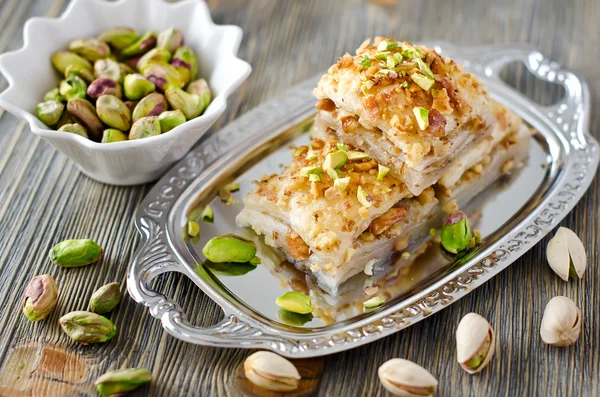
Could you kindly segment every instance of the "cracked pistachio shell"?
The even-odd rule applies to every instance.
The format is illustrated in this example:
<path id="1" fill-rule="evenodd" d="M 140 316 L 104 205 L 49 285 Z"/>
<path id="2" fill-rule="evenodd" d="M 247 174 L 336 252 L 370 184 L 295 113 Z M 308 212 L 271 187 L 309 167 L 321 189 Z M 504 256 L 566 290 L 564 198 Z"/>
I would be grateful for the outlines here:
<path id="1" fill-rule="evenodd" d="M 84 80 L 87 84 L 94 80 L 94 75 L 91 69 L 82 68 L 78 65 L 69 65 L 65 70 L 64 75 L 67 80 L 70 76 L 77 76 Z"/>
<path id="2" fill-rule="evenodd" d="M 136 106 L 132 114 L 132 118 L 134 122 L 138 120 L 143 117 L 153 116 L 157 116 L 167 109 L 167 104 L 165 98 L 162 94 L 156 93 L 151 93 L 140 100 Z"/>
<path id="3" fill-rule="evenodd" d="M 120 99 L 113 95 L 101 95 L 96 102 L 96 111 L 98 116 L 106 125 L 124 131 L 130 130 L 131 122 L 131 113 L 129 109 Z"/>
<path id="4" fill-rule="evenodd" d="M 169 51 L 163 48 L 153 48 L 145 54 L 139 58 L 136 64 L 137 69 L 140 70 L 148 63 L 154 61 L 170 62 L 172 55 Z"/>
<path id="5" fill-rule="evenodd" d="M 174 54 L 171 63 L 183 77 L 186 82 L 194 80 L 197 74 L 198 68 L 198 62 L 196 57 L 194 53 L 190 47 L 184 46 L 177 49 Z"/>
<path id="6" fill-rule="evenodd" d="M 84 98 L 85 100 L 86 95 L 87 85 L 84 80 L 76 75 L 71 75 L 65 80 L 61 81 L 59 87 L 59 91 L 62 96 L 68 101 L 78 98 Z"/>
<path id="7" fill-rule="evenodd" d="M 465 213 L 460 210 L 449 215 L 448 217 L 442 226 L 440 238 L 442 246 L 449 252 L 455 254 L 462 250 L 467 249 L 472 237 L 472 233 L 468 219 Z"/>
<path id="8" fill-rule="evenodd" d="M 70 66 L 76 68 L 77 70 L 81 70 L 85 69 L 91 72 L 92 70 L 92 66 L 90 62 L 84 58 L 74 53 L 66 51 L 60 51 L 52 54 L 51 61 L 56 70 L 58 70 L 64 76 L 66 69 Z"/>
<path id="9" fill-rule="evenodd" d="M 125 141 L 128 139 L 128 135 L 121 131 L 117 129 L 107 129 L 103 131 L 103 134 L 101 142 L 102 143 L 109 143 L 116 142 Z"/>
<path id="10" fill-rule="evenodd" d="M 111 59 L 100 59 L 94 63 L 94 73 L 96 78 L 105 77 L 110 79 L 118 83 L 122 81 L 123 76 L 122 69 L 121 65 L 117 62 Z"/>
<path id="11" fill-rule="evenodd" d="M 138 100 L 155 91 L 155 85 L 139 73 L 125 75 L 124 81 L 124 87 L 125 97 L 130 100 Z"/>
<path id="12" fill-rule="evenodd" d="M 98 393 L 104 397 L 115 396 L 131 391 L 147 383 L 151 382 L 152 378 L 152 374 L 147 370 L 143 368 L 129 368 L 110 371 L 98 378 L 94 383 L 97 388 Z"/>
<path id="13" fill-rule="evenodd" d="M 116 326 L 108 319 L 95 313 L 84 311 L 75 311 L 64 315 L 60 318 L 59 323 L 64 332 L 74 341 L 82 344 L 101 343 L 108 341 L 116 334 Z"/>
<path id="14" fill-rule="evenodd" d="M 161 134 L 160 123 L 157 116 L 152 116 L 148 117 L 143 117 L 134 122 L 129 133 L 129 139 L 141 139 L 159 135 Z"/>
<path id="15" fill-rule="evenodd" d="M 120 54 L 124 57 L 130 57 L 143 54 L 156 46 L 157 36 L 156 32 L 151 31 L 147 32 L 135 40 L 134 42 L 123 49 Z"/>
<path id="16" fill-rule="evenodd" d="M 103 249 L 91 239 L 74 239 L 70 240 L 65 240 L 59 243 L 50 249 L 49 254 L 50 260 L 55 264 L 62 267 L 78 267 L 87 265 L 99 261 L 103 254 Z"/>
<path id="17" fill-rule="evenodd" d="M 157 43 L 157 47 L 165 49 L 172 53 L 178 48 L 183 45 L 183 32 L 179 29 L 174 28 L 170 28 L 163 31 L 158 35 Z"/>
<path id="18" fill-rule="evenodd" d="M 544 343 L 562 347 L 571 345 L 575 343 L 579 337 L 581 329 L 582 317 L 578 308 L 572 300 L 563 296 L 556 296 L 547 303 L 543 316 L 540 331 L 540 335 Z"/>
<path id="19" fill-rule="evenodd" d="M 587 266 L 587 256 L 584 245 L 577 235 L 569 229 L 564 227 L 559 227 L 554 237 L 548 242 L 546 254 L 548 263 L 554 272 L 567 282 L 570 277 L 568 276 L 582 278 Z"/>
<path id="20" fill-rule="evenodd" d="M 179 88 L 169 86 L 165 92 L 165 95 L 172 108 L 182 111 L 188 121 L 200 115 L 205 110 L 205 105 L 201 97 L 197 95 L 188 93 Z"/>
<path id="21" fill-rule="evenodd" d="M 111 54 L 110 48 L 106 42 L 93 38 L 87 39 L 77 39 L 70 42 L 68 46 L 69 50 L 93 62 L 97 60 L 109 57 Z"/>
<path id="22" fill-rule="evenodd" d="M 475 313 L 469 313 L 462 318 L 459 324 L 456 332 L 457 354 L 457 360 L 463 369 L 471 374 L 477 373 L 487 366 L 494 354 L 495 350 L 495 333 L 493 329 L 486 319 Z"/>
<path id="23" fill-rule="evenodd" d="M 89 86 L 87 90 L 87 95 L 93 99 L 97 99 L 103 95 L 112 95 L 118 98 L 122 98 L 122 93 L 121 86 L 111 79 L 106 77 L 99 77 L 92 82 Z"/>
<path id="24" fill-rule="evenodd" d="M 252 260 L 256 255 L 256 246 L 254 242 L 247 240 L 235 235 L 227 234 L 228 235 L 217 236 L 209 240 L 203 248 L 202 251 L 206 258 L 212 262 L 219 263 L 229 262 L 238 263 L 243 263 Z"/>
<path id="25" fill-rule="evenodd" d="M 203 106 L 206 108 L 210 103 L 212 99 L 212 93 L 208 84 L 205 79 L 199 79 L 194 81 L 189 84 L 186 91 L 191 94 L 194 94 L 200 96 L 203 102 Z"/>
<path id="26" fill-rule="evenodd" d="M 67 104 L 67 111 L 71 117 L 85 128 L 90 138 L 96 141 L 100 141 L 102 134 L 104 128 L 99 118 L 97 117 L 95 107 L 88 101 L 81 98 L 71 100 Z"/>
<path id="27" fill-rule="evenodd" d="M 36 108 L 38 117 L 43 123 L 50 127 L 51 127 L 57 124 L 64 110 L 64 104 L 59 101 L 55 100 L 51 100 L 39 103 Z"/>
<path id="28" fill-rule="evenodd" d="M 274 353 L 265 351 L 259 351 L 249 356 L 244 363 L 244 371 L 246 378 L 254 384 L 265 389 L 269 390 L 285 392 L 297 389 L 301 378 L 300 374 L 294 365 L 286 359 Z"/>
<path id="29" fill-rule="evenodd" d="M 98 36 L 98 40 L 103 41 L 107 43 L 112 47 L 117 50 L 121 50 L 135 42 L 138 36 L 135 30 L 130 28 L 122 27 L 117 27 L 106 30 Z"/>
<path id="30" fill-rule="evenodd" d="M 381 365 L 378 370 L 378 376 L 383 386 L 391 393 L 396 396 L 403 397 L 421 397 L 432 396 L 438 386 L 438 381 L 424 368 L 408 360 L 396 358 L 394 358 Z"/>
<path id="31" fill-rule="evenodd" d="M 77 123 L 71 123 L 69 124 L 65 124 L 58 129 L 58 131 L 68 132 L 69 133 L 73 133 L 89 139 L 87 132 L 84 127 Z"/>
<path id="32" fill-rule="evenodd" d="M 30 321 L 40 321 L 48 316 L 55 306 L 58 298 L 58 291 L 57 286 L 53 278 L 48 275 L 40 275 L 32 278 L 26 287 L 24 292 L 23 313 Z"/>
<path id="33" fill-rule="evenodd" d="M 120 302 L 121 298 L 120 287 L 117 282 L 113 282 L 105 285 L 100 288 L 93 293 L 91 297 L 89 305 L 90 307 L 90 311 L 99 314 L 103 314 L 112 311 Z"/>
<path id="34" fill-rule="evenodd" d="M 182 75 L 178 71 L 175 67 L 165 62 L 159 61 L 153 61 L 144 65 L 140 73 L 149 80 L 154 83 L 157 89 L 164 91 L 169 87 L 176 87 L 181 88 L 185 85 L 186 81 Z"/>
<path id="35" fill-rule="evenodd" d="M 164 133 L 169 131 L 182 124 L 186 122 L 186 119 L 183 113 L 179 110 L 168 111 L 162 112 L 159 116 L 159 120 L 161 127 L 161 132 Z"/>
<path id="36" fill-rule="evenodd" d="M 59 89 L 58 87 L 49 91 L 44 95 L 43 100 L 46 101 L 54 100 L 62 102 L 64 99 L 60 94 Z"/>

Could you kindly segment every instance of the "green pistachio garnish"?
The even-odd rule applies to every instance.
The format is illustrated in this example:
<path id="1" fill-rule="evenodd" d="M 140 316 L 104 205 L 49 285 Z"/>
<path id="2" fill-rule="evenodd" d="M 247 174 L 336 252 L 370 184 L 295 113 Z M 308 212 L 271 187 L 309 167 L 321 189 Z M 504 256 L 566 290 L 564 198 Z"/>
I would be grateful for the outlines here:
<path id="1" fill-rule="evenodd" d="M 339 190 L 340 191 L 344 191 L 348 186 L 350 182 L 350 178 L 349 177 L 345 177 L 343 178 L 339 178 L 334 180 L 334 188 Z"/>
<path id="2" fill-rule="evenodd" d="M 377 181 L 382 181 L 385 176 L 387 175 L 390 170 L 389 168 L 380 164 L 378 164 L 378 168 Z"/>
<path id="3" fill-rule="evenodd" d="M 372 204 L 373 199 L 371 195 L 361 186 L 359 184 L 358 188 L 357 193 L 358 202 L 359 201 L 363 207 L 370 207 Z"/>
<path id="4" fill-rule="evenodd" d="M 384 51 L 386 52 L 379 52 L 374 55 L 374 57 L 378 60 L 386 60 L 390 53 L 389 51 Z"/>
<path id="5" fill-rule="evenodd" d="M 336 145 L 337 149 L 342 151 L 346 151 L 346 153 L 349 149 L 347 145 L 343 143 L 337 142 Z"/>
<path id="6" fill-rule="evenodd" d="M 243 263 L 248 262 L 256 256 L 256 245 L 251 241 L 247 240 L 235 235 L 228 234 L 228 235 L 217 236 L 208 241 L 202 250 L 207 259 L 215 263 L 231 262 L 236 263 Z"/>
<path id="7" fill-rule="evenodd" d="M 447 218 L 442 227 L 441 234 L 441 245 L 449 252 L 455 254 L 469 247 L 472 237 L 473 237 L 468 219 L 465 213 L 461 211 L 458 211 L 453 213 Z"/>
<path id="8" fill-rule="evenodd" d="M 410 87 L 410 83 L 408 81 L 404 81 L 401 85 L 400 87 L 406 89 Z"/>
<path id="9" fill-rule="evenodd" d="M 434 79 L 425 76 L 418 73 L 415 73 L 411 75 L 412 80 L 420 87 L 424 90 L 427 91 L 431 88 L 435 81 Z"/>
<path id="10" fill-rule="evenodd" d="M 348 156 L 345 151 L 336 151 L 326 155 L 325 159 L 322 164 L 322 168 L 325 170 L 332 169 L 337 169 L 341 167 L 345 164 L 348 159 Z"/>
<path id="11" fill-rule="evenodd" d="M 388 41 L 384 40 L 380 42 L 377 48 L 377 50 L 381 52 L 384 51 L 388 51 L 394 49 L 398 47 L 398 42 L 394 41 Z"/>
<path id="12" fill-rule="evenodd" d="M 312 149 L 309 149 L 306 155 L 306 160 L 313 160 L 318 158 L 318 154 Z"/>
<path id="13" fill-rule="evenodd" d="M 426 109 L 422 107 L 413 107 L 413 112 L 415 116 L 420 129 L 422 130 L 426 130 L 429 126 L 429 122 L 428 118 L 429 110 Z"/>
<path id="14" fill-rule="evenodd" d="M 358 151 L 349 151 L 347 152 L 348 160 L 353 161 L 365 159 L 371 158 L 370 157 L 367 153 Z"/>
<path id="15" fill-rule="evenodd" d="M 200 231 L 200 226 L 197 222 L 193 221 L 189 221 L 187 225 L 187 231 L 188 235 L 194 237 L 198 235 Z"/>
<path id="16" fill-rule="evenodd" d="M 277 298 L 276 303 L 279 306 L 284 309 L 294 313 L 306 314 L 311 313 L 314 309 L 310 298 L 304 294 L 299 292 L 294 291 L 290 291 Z"/>
<path id="17" fill-rule="evenodd" d="M 301 155 L 307 148 L 306 146 L 302 146 L 298 148 L 297 148 L 293 154 L 294 157 L 297 157 Z"/>
<path id="18" fill-rule="evenodd" d="M 320 182 L 321 180 L 321 176 L 318 174 L 310 174 L 309 177 L 309 181 L 312 182 Z"/>
<path id="19" fill-rule="evenodd" d="M 431 78 L 429 79 L 434 79 L 434 77 L 433 73 L 430 68 L 422 59 L 417 57 L 416 59 L 417 65 L 419 69 L 425 76 Z"/>
<path id="20" fill-rule="evenodd" d="M 277 312 L 277 317 L 284 323 L 288 325 L 295 326 L 302 326 L 307 323 L 311 321 L 314 317 L 310 314 L 304 314 L 296 313 L 289 311 L 285 309 L 279 309 Z"/>
<path id="21" fill-rule="evenodd" d="M 334 181 L 338 179 L 339 177 L 339 171 L 336 170 L 332 168 L 328 168 L 326 171 L 327 173 Z"/>
<path id="22" fill-rule="evenodd" d="M 386 59 L 386 65 L 388 69 L 394 69 L 398 63 L 399 63 L 397 58 L 391 55 L 389 55 Z"/>
<path id="23" fill-rule="evenodd" d="M 300 171 L 300 176 L 307 177 L 312 174 L 318 174 L 322 173 L 322 169 L 320 167 L 316 166 L 308 166 L 306 167 L 302 167 Z"/>
<path id="24" fill-rule="evenodd" d="M 214 221 L 214 213 L 210 205 L 207 205 L 204 209 L 201 215 L 203 221 L 207 223 L 213 223 Z"/>
<path id="25" fill-rule="evenodd" d="M 371 61 L 368 56 L 365 55 L 359 63 L 361 67 L 366 69 L 367 68 L 371 66 Z"/>
<path id="26" fill-rule="evenodd" d="M 362 303 L 364 307 L 363 310 L 364 312 L 368 312 L 373 310 L 384 305 L 386 303 L 385 302 L 382 298 L 378 297 L 374 297 Z"/>
<path id="27" fill-rule="evenodd" d="M 368 91 L 373 87 L 375 83 L 371 80 L 365 80 L 361 85 L 361 90 L 362 92 L 365 96 L 368 95 Z"/>

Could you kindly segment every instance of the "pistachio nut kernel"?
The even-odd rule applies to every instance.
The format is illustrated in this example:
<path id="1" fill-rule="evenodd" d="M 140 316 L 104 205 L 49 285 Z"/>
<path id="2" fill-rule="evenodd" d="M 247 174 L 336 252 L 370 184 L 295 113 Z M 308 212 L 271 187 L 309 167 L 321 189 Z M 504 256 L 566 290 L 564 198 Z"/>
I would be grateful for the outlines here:
<path id="1" fill-rule="evenodd" d="M 134 122 L 129 133 L 129 139 L 142 139 L 162 134 L 161 133 L 160 124 L 157 116 L 152 116 L 148 117 L 143 117 Z"/>
<path id="2" fill-rule="evenodd" d="M 384 388 L 394 395 L 401 397 L 423 397 L 432 396 L 437 388 L 438 382 L 426 369 L 408 360 L 396 358 L 394 358 L 381 365 L 378 370 L 378 376 Z"/>
<path id="3" fill-rule="evenodd" d="M 65 99 L 60 95 L 59 88 L 54 88 L 46 93 L 43 98 L 44 101 L 48 101 L 53 100 L 61 102 Z"/>
<path id="4" fill-rule="evenodd" d="M 471 240 L 472 236 L 471 228 L 467 217 L 465 213 L 460 210 L 449 215 L 448 217 L 442 226 L 441 233 L 441 243 L 444 249 L 451 253 L 455 254 L 467 248 Z"/>
<path id="5" fill-rule="evenodd" d="M 185 78 L 183 77 L 175 67 L 168 63 L 160 61 L 153 61 L 148 63 L 140 70 L 142 75 L 155 84 L 155 85 L 158 90 L 164 91 L 169 87 L 183 88 L 186 82 Z"/>
<path id="6" fill-rule="evenodd" d="M 183 45 L 183 32 L 179 29 L 174 28 L 170 28 L 158 34 L 157 44 L 157 48 L 165 49 L 170 52 L 173 52 L 177 49 Z"/>
<path id="7" fill-rule="evenodd" d="M 312 321 L 313 317 L 312 314 L 304 314 L 296 313 L 289 311 L 285 309 L 279 309 L 276 314 L 279 319 L 285 324 L 298 327 L 304 326 L 308 322 Z"/>
<path id="8" fill-rule="evenodd" d="M 89 139 L 87 132 L 84 127 L 77 123 L 69 123 L 71 124 L 66 124 L 60 127 L 58 130 L 59 131 L 67 132 L 82 136 L 83 137 Z"/>
<path id="9" fill-rule="evenodd" d="M 327 154 L 322 164 L 322 169 L 327 171 L 327 170 L 331 169 L 335 170 L 341 168 L 346 162 L 348 158 L 346 151 L 338 151 L 332 152 Z"/>
<path id="10" fill-rule="evenodd" d="M 163 48 L 153 48 L 145 54 L 139 58 L 136 64 L 136 69 L 140 70 L 147 64 L 151 62 L 159 61 L 169 63 L 172 57 L 171 53 L 167 50 Z"/>
<path id="11" fill-rule="evenodd" d="M 171 86 L 164 92 L 168 102 L 172 108 L 182 111 L 188 121 L 200 115 L 205 110 L 205 105 L 201 97 L 197 95 L 187 93 L 181 89 Z"/>
<path id="12" fill-rule="evenodd" d="M 310 297 L 302 293 L 295 291 L 289 291 L 276 299 L 276 304 L 280 307 L 291 312 L 303 314 L 311 313 L 314 309 Z"/>
<path id="13" fill-rule="evenodd" d="M 64 74 L 65 78 L 69 78 L 71 76 L 77 76 L 84 80 L 87 83 L 91 83 L 94 79 L 94 74 L 92 70 L 83 68 L 79 66 L 75 65 L 70 65 L 66 67 Z"/>
<path id="14" fill-rule="evenodd" d="M 53 278 L 48 275 L 40 275 L 32 278 L 26 287 L 24 293 L 23 314 L 31 321 L 40 321 L 48 316 L 55 306 L 58 298 L 58 291 L 57 286 Z"/>
<path id="15" fill-rule="evenodd" d="M 101 142 L 102 143 L 108 143 L 119 142 L 128 140 L 128 135 L 121 131 L 117 129 L 107 129 L 103 131 L 103 134 Z"/>
<path id="16" fill-rule="evenodd" d="M 364 312 L 368 312 L 373 310 L 384 305 L 385 301 L 381 298 L 376 296 L 376 297 L 371 298 L 364 302 L 363 303 L 363 310 Z"/>
<path id="17" fill-rule="evenodd" d="M 131 113 L 129 109 L 120 99 L 113 95 L 101 95 L 96 102 L 96 111 L 99 118 L 107 125 L 113 128 L 125 131 L 129 130 L 131 125 Z"/>
<path id="18" fill-rule="evenodd" d="M 201 216 L 202 220 L 207 223 L 213 223 L 214 221 L 214 213 L 212 207 L 209 205 L 207 205 L 203 210 Z"/>
<path id="19" fill-rule="evenodd" d="M 120 55 L 124 57 L 130 57 L 143 54 L 147 52 L 154 47 L 156 46 L 157 36 L 156 32 L 151 31 L 145 33 L 128 46 L 121 51 Z"/>
<path id="20" fill-rule="evenodd" d="M 120 302 L 121 298 L 120 287 L 117 282 L 113 282 L 105 285 L 95 291 L 92 295 L 89 303 L 90 311 L 94 313 L 101 314 L 107 313 L 113 310 Z"/>
<path id="21" fill-rule="evenodd" d="M 81 98 L 77 98 L 69 101 L 67 104 L 67 111 L 70 117 L 85 128 L 90 138 L 95 141 L 100 141 L 102 136 L 102 132 L 104 128 L 96 113 L 96 110 L 90 102 Z"/>
<path id="22" fill-rule="evenodd" d="M 288 360 L 274 353 L 263 351 L 259 351 L 249 356 L 244 363 L 244 372 L 247 379 L 254 384 L 265 389 L 270 390 L 283 392 L 292 391 L 298 388 L 301 377 L 295 366 Z"/>
<path id="23" fill-rule="evenodd" d="M 256 256 L 256 247 L 255 243 L 238 236 L 230 234 L 214 237 L 207 242 L 202 251 L 206 258 L 212 262 L 219 263 L 225 262 L 240 263 L 248 262 Z"/>
<path id="24" fill-rule="evenodd" d="M 128 368 L 126 369 L 120 369 L 107 372 L 96 380 L 94 384 L 97 388 L 98 393 L 104 397 L 115 396 L 134 390 L 139 387 L 152 381 L 152 374 L 147 369 L 141 368 Z"/>
<path id="25" fill-rule="evenodd" d="M 116 28 L 111 28 L 106 30 L 98 36 L 98 40 L 108 43 L 111 47 L 119 51 L 135 42 L 138 36 L 135 30 L 130 28 L 122 27 L 118 27 Z"/>
<path id="26" fill-rule="evenodd" d="M 548 243 L 546 252 L 548 263 L 554 272 L 560 276 L 563 280 L 568 281 L 569 277 L 578 278 L 582 278 L 587 266 L 587 256 L 585 248 L 578 236 L 574 232 L 567 228 L 563 227 L 559 227 L 554 237 Z"/>
<path id="27" fill-rule="evenodd" d="M 49 100 L 44 102 L 39 103 L 36 108 L 38 117 L 43 123 L 50 127 L 51 127 L 57 124 L 65 108 L 64 104 L 56 100 Z"/>
<path id="28" fill-rule="evenodd" d="M 76 267 L 88 265 L 93 263 L 99 261 L 103 254 L 103 249 L 91 239 L 74 239 L 72 240 L 66 240 L 59 243 L 50 249 L 49 254 L 50 260 L 55 264 L 62 267 Z"/>
<path id="29" fill-rule="evenodd" d="M 186 122 L 186 119 L 183 113 L 179 110 L 174 110 L 170 111 L 165 111 L 158 115 L 162 133 L 167 132 L 182 124 Z"/>
<path id="30" fill-rule="evenodd" d="M 420 130 L 424 131 L 428 128 L 429 124 L 429 110 L 425 108 L 421 107 L 413 107 L 413 112 Z"/>
<path id="31" fill-rule="evenodd" d="M 196 57 L 194 53 L 190 47 L 184 46 L 177 49 L 174 54 L 171 63 L 177 70 L 181 75 L 186 83 L 187 83 L 195 79 L 198 69 L 198 62 Z"/>
<path id="32" fill-rule="evenodd" d="M 188 221 L 187 228 L 187 232 L 189 236 L 195 237 L 199 235 L 200 231 L 200 226 L 197 222 L 193 221 Z"/>
<path id="33" fill-rule="evenodd" d="M 54 128 L 59 128 L 67 124 L 72 124 L 76 122 L 75 120 L 71 118 L 67 111 L 64 111 L 60 117 L 57 123 Z"/>
<path id="34" fill-rule="evenodd" d="M 154 92 L 142 98 L 139 102 L 134 109 L 132 113 L 132 117 L 133 123 L 143 117 L 156 116 L 160 115 L 167 108 L 167 104 L 164 95 Z"/>
<path id="35" fill-rule="evenodd" d="M 387 174 L 389 173 L 390 169 L 387 167 L 380 164 L 378 164 L 378 171 L 377 178 L 376 176 L 377 181 L 382 181 Z"/>
<path id="36" fill-rule="evenodd" d="M 189 84 L 186 90 L 188 93 L 198 95 L 202 100 L 204 108 L 208 107 L 212 99 L 212 93 L 208 84 L 205 79 L 199 79 L 194 81 Z"/>
<path id="37" fill-rule="evenodd" d="M 547 303 L 543 316 L 540 331 L 540 335 L 544 343 L 561 347 L 572 345 L 578 340 L 581 331 L 582 317 L 579 309 L 571 299 L 563 296 L 556 296 Z"/>
<path id="38" fill-rule="evenodd" d="M 155 85 L 139 73 L 132 74 L 125 75 L 123 86 L 126 98 L 130 100 L 138 100 L 155 91 Z"/>
<path id="39" fill-rule="evenodd" d="M 111 79 L 107 77 L 99 77 L 92 82 L 89 86 L 87 90 L 87 95 L 93 99 L 97 100 L 100 96 L 105 95 L 112 95 L 118 98 L 122 98 L 122 93 L 121 86 Z"/>
<path id="40" fill-rule="evenodd" d="M 120 84 L 124 76 L 121 65 L 114 60 L 108 58 L 99 60 L 94 63 L 94 74 L 96 78 L 105 77 L 110 79 Z"/>
<path id="41" fill-rule="evenodd" d="M 78 98 L 84 98 L 85 100 L 86 95 L 87 85 L 83 79 L 76 75 L 70 75 L 67 79 L 62 81 L 59 86 L 59 92 L 67 101 Z"/>
<path id="42" fill-rule="evenodd" d="M 360 160 L 369 159 L 370 157 L 367 153 L 359 151 L 352 151 L 352 150 L 347 152 L 349 162 L 350 161 L 356 161 Z"/>
<path id="43" fill-rule="evenodd" d="M 75 311 L 64 315 L 60 318 L 59 323 L 62 329 L 73 341 L 84 344 L 97 343 L 102 343 L 111 339 L 116 333 L 116 326 L 108 319 L 95 313 L 84 311 Z"/>
<path id="44" fill-rule="evenodd" d="M 97 39 L 92 38 L 88 39 L 77 39 L 70 42 L 68 46 L 69 50 L 79 55 L 88 60 L 93 62 L 97 60 L 109 57 L 111 54 L 110 48 L 106 42 Z"/>
<path id="45" fill-rule="evenodd" d="M 60 51 L 52 54 L 51 61 L 55 69 L 61 73 L 63 76 L 68 66 L 75 67 L 80 70 L 86 69 L 91 72 L 92 66 L 90 62 L 84 58 L 74 53 L 66 51 Z"/>
<path id="46" fill-rule="evenodd" d="M 493 329 L 486 319 L 475 313 L 469 313 L 462 318 L 456 331 L 457 355 L 457 360 L 463 369 L 471 374 L 477 373 L 487 366 L 494 354 L 495 348 L 495 333 Z"/>

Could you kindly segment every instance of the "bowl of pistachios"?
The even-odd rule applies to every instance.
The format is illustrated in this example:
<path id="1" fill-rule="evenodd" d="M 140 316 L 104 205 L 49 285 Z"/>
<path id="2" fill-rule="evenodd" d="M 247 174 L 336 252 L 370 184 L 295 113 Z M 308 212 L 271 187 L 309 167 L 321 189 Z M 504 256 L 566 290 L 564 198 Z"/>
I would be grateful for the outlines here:
<path id="1" fill-rule="evenodd" d="M 0 55 L 0 71 L 8 81 L 8 88 L 0 94 L 0 107 L 27 121 L 33 132 L 49 142 L 73 161 L 83 173 L 100 182 L 117 185 L 134 185 L 154 181 L 185 155 L 225 111 L 228 96 L 239 87 L 252 71 L 250 65 L 236 56 L 243 32 L 236 26 L 220 26 L 213 23 L 206 3 L 201 0 L 187 0 L 176 3 L 168 3 L 162 0 L 123 0 L 112 2 L 101 0 L 74 0 L 60 18 L 33 18 L 26 23 L 24 31 L 24 45 L 21 49 Z"/>

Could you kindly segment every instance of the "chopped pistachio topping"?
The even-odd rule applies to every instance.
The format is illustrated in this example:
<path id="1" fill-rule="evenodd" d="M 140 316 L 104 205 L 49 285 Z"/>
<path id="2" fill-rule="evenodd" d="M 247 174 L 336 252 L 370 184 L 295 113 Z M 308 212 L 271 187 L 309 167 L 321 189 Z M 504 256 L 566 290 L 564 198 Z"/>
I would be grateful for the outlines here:
<path id="1" fill-rule="evenodd" d="M 435 81 L 435 80 L 426 76 L 422 75 L 418 73 L 415 73 L 411 75 L 412 80 L 420 87 L 424 90 L 427 91 L 431 88 Z"/>
<path id="2" fill-rule="evenodd" d="M 321 176 L 318 174 L 312 173 L 314 174 L 309 174 L 309 181 L 314 182 L 320 182 L 321 180 Z"/>
<path id="3" fill-rule="evenodd" d="M 390 52 L 388 51 L 384 51 L 386 52 L 380 52 L 375 54 L 375 58 L 378 60 L 386 60 L 388 55 L 390 55 Z"/>
<path id="4" fill-rule="evenodd" d="M 368 81 L 364 81 L 361 85 L 361 90 L 364 95 L 367 95 L 369 90 L 373 87 L 375 83 L 371 80 L 366 80 Z"/>
<path id="5" fill-rule="evenodd" d="M 365 159 L 371 158 L 370 157 L 367 153 L 358 151 L 348 151 L 347 154 L 348 160 L 353 161 Z"/>
<path id="6" fill-rule="evenodd" d="M 345 164 L 348 159 L 348 154 L 344 151 L 338 151 L 327 154 L 322 164 L 322 168 L 325 170 L 332 169 L 337 169 L 341 167 Z"/>
<path id="7" fill-rule="evenodd" d="M 404 81 L 401 85 L 401 87 L 406 89 L 410 87 L 410 83 L 408 81 Z"/>
<path id="8" fill-rule="evenodd" d="M 320 174 L 322 171 L 320 167 L 316 166 L 309 166 L 305 167 L 302 167 L 300 171 L 300 176 L 307 177 L 311 174 Z"/>
<path id="9" fill-rule="evenodd" d="M 416 58 L 417 65 L 420 71 L 426 76 L 432 79 L 434 78 L 434 76 L 429 66 L 420 58 Z"/>
<path id="10" fill-rule="evenodd" d="M 359 201 L 363 207 L 370 207 L 372 204 L 373 199 L 371 195 L 363 188 L 359 184 L 358 188 L 357 193 L 358 202 Z"/>
<path id="11" fill-rule="evenodd" d="M 364 310 L 367 311 L 383 306 L 385 302 L 382 298 L 378 297 L 373 297 L 364 302 L 363 301 Z"/>
<path id="12" fill-rule="evenodd" d="M 198 235 L 200 231 L 200 226 L 197 222 L 193 221 L 189 221 L 187 225 L 187 231 L 190 236 L 194 237 Z"/>
<path id="13" fill-rule="evenodd" d="M 395 68 L 398 63 L 399 63 L 396 57 L 389 55 L 386 60 L 386 65 L 388 69 L 392 69 Z"/>
<path id="14" fill-rule="evenodd" d="M 294 151 L 293 156 L 296 157 L 300 156 L 307 148 L 306 146 L 301 146 Z"/>
<path id="15" fill-rule="evenodd" d="M 327 173 L 334 181 L 338 179 L 339 177 L 339 171 L 336 170 L 332 168 L 328 168 L 326 171 Z"/>
<path id="16" fill-rule="evenodd" d="M 429 232 L 429 234 L 433 237 L 435 237 L 437 233 L 437 230 L 435 228 L 431 228 Z"/>
<path id="17" fill-rule="evenodd" d="M 207 223 L 213 223 L 214 219 L 214 213 L 210 205 L 207 205 L 204 209 L 201 215 L 203 221 Z"/>
<path id="18" fill-rule="evenodd" d="M 312 149 L 309 149 L 306 155 L 306 160 L 313 160 L 318 158 L 318 156 L 317 152 Z"/>
<path id="19" fill-rule="evenodd" d="M 367 68 L 371 66 L 371 61 L 367 55 L 365 55 L 360 62 L 360 66 L 364 68 Z"/>
<path id="20" fill-rule="evenodd" d="M 349 150 L 348 146 L 346 144 L 338 142 L 337 144 L 336 142 L 336 146 L 338 150 L 347 151 Z"/>
<path id="21" fill-rule="evenodd" d="M 344 191 L 348 186 L 350 182 L 350 178 L 349 177 L 345 177 L 343 178 L 339 178 L 334 180 L 334 188 L 338 189 L 340 191 Z"/>
<path id="22" fill-rule="evenodd" d="M 413 112 L 416 118 L 418 124 L 421 130 L 425 130 L 428 128 L 429 124 L 428 115 L 429 111 L 426 109 L 422 107 L 413 107 Z"/>
<path id="23" fill-rule="evenodd" d="M 389 168 L 380 164 L 378 164 L 378 168 L 377 181 L 382 181 L 385 176 L 387 175 L 390 170 Z"/>
<path id="24" fill-rule="evenodd" d="M 388 51 L 394 49 L 398 47 L 398 42 L 394 41 L 388 41 L 384 40 L 380 42 L 377 48 L 378 51 Z"/>

